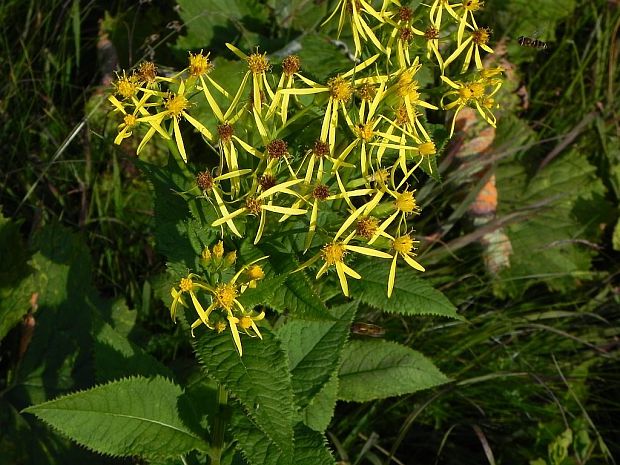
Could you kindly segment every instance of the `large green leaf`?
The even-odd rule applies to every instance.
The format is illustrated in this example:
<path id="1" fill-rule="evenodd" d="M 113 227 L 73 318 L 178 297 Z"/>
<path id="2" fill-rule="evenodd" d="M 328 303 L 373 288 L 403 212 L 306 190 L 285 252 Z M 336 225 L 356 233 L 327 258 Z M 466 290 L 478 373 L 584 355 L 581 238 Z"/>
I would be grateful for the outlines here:
<path id="1" fill-rule="evenodd" d="M 353 302 L 330 309 L 337 319 L 326 321 L 312 321 L 293 319 L 282 326 L 278 333 L 288 355 L 289 367 L 292 377 L 292 386 L 298 405 L 302 407 L 308 404 L 311 398 L 318 393 L 336 371 L 339 365 L 341 353 L 349 334 L 349 329 L 357 309 L 357 302 Z"/>
<path id="2" fill-rule="evenodd" d="M 290 376 L 285 354 L 275 336 L 267 328 L 261 328 L 263 339 L 248 337 L 242 334 L 243 354 L 241 358 L 236 351 L 229 330 L 219 334 L 209 331 L 200 336 L 194 346 L 200 362 L 210 377 L 218 382 L 242 404 L 247 413 L 261 430 L 270 437 L 280 450 L 285 454 L 291 453 L 293 434 L 293 396 Z"/>
<path id="3" fill-rule="evenodd" d="M 384 341 L 363 341 L 353 340 L 346 345 L 343 356 L 343 360 L 339 375 L 339 388 L 338 397 L 343 400 L 362 402 L 410 393 L 440 385 L 450 381 L 431 361 L 418 352 L 394 342 Z"/>
<path id="4" fill-rule="evenodd" d="M 338 395 L 338 375 L 336 372 L 316 395 L 311 400 L 302 413 L 303 422 L 310 428 L 316 431 L 323 432 L 326 430 L 333 417 Z"/>
<path id="5" fill-rule="evenodd" d="M 355 268 L 363 278 L 359 280 L 350 280 L 349 284 L 352 296 L 370 305 L 387 312 L 408 315 L 434 315 L 460 319 L 454 306 L 443 294 L 432 287 L 427 280 L 418 277 L 420 273 L 408 267 L 402 267 L 397 270 L 394 290 L 391 298 L 387 299 L 387 282 L 390 265 L 389 261 L 377 261 L 371 262 L 367 261 Z"/>
<path id="6" fill-rule="evenodd" d="M 581 152 L 571 150 L 532 177 L 521 163 L 517 162 L 500 165 L 497 174 L 497 183 L 502 200 L 499 205 L 500 214 L 506 214 L 515 210 L 529 207 L 527 219 L 507 225 L 506 232 L 512 246 L 511 265 L 499 274 L 502 279 L 495 283 L 495 290 L 502 296 L 518 297 L 530 286 L 544 282 L 554 291 L 568 291 L 574 288 L 579 281 L 591 277 L 590 270 L 592 258 L 597 251 L 588 245 L 598 242 L 601 234 L 600 223 L 608 223 L 612 206 L 605 200 L 605 187 L 596 174 L 596 169 Z"/>
<path id="7" fill-rule="evenodd" d="M 187 413 L 187 408 L 183 403 L 183 392 L 181 388 L 166 379 L 159 377 L 151 379 L 136 377 L 114 382 L 84 391 L 72 394 L 25 409 L 71 438 L 88 448 L 101 453 L 117 456 L 136 456 L 161 458 L 177 456 L 197 448 L 204 450 L 209 446 L 195 433 L 191 430 L 180 416 L 180 412 Z"/>
<path id="8" fill-rule="evenodd" d="M 179 13 L 186 27 L 185 35 L 179 38 L 178 47 L 185 49 L 197 49 L 223 45 L 223 39 L 220 43 L 212 44 L 213 40 L 223 37 L 236 37 L 241 31 L 248 37 L 248 32 L 260 22 L 267 23 L 268 9 L 255 0 L 178 0 Z M 254 36 L 249 35 L 248 40 Z"/>
<path id="9" fill-rule="evenodd" d="M 266 435 L 253 421 L 243 414 L 242 409 L 235 409 L 232 416 L 231 428 L 233 436 L 236 440 L 236 446 L 250 465 L 334 465 L 334 460 L 326 445 L 325 437 L 320 433 L 312 430 L 301 424 L 297 425 L 294 430 L 294 446 L 287 452 L 283 452 L 273 441 L 270 436 Z"/>

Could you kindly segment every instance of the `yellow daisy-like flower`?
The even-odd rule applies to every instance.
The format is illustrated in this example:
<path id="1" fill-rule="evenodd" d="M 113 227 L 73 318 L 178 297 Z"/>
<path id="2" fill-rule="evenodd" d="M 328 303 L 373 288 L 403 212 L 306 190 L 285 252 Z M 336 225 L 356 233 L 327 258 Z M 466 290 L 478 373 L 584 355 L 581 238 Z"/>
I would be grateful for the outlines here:
<path id="1" fill-rule="evenodd" d="M 496 119 L 492 111 L 495 106 L 495 102 L 493 97 L 499 90 L 503 82 L 501 79 L 487 79 L 481 78 L 477 80 L 467 82 L 453 81 L 443 75 L 441 79 L 454 89 L 447 92 L 442 96 L 441 103 L 443 109 L 447 110 L 456 109 L 451 126 L 450 137 L 453 136 L 457 114 L 466 106 L 471 106 L 476 108 L 481 116 L 492 126 L 496 127 Z M 443 100 L 450 97 L 457 97 L 451 102 L 445 105 Z"/>
<path id="2" fill-rule="evenodd" d="M 117 75 L 117 80 L 113 84 L 116 90 L 116 94 L 121 96 L 125 100 L 129 99 L 135 96 L 138 91 L 139 87 L 139 76 L 135 74 L 131 74 L 128 78 L 124 70 L 122 76 Z"/>
<path id="3" fill-rule="evenodd" d="M 209 59 L 209 53 L 203 56 L 202 51 L 196 54 L 189 53 L 189 59 L 188 72 L 190 76 L 195 77 L 200 77 L 207 74 L 211 72 L 213 68 L 213 63 Z"/>
<path id="4" fill-rule="evenodd" d="M 415 245 L 419 243 L 419 241 L 415 241 L 408 233 L 407 235 L 399 236 L 392 239 L 391 243 L 394 254 L 393 256 L 388 279 L 387 291 L 388 299 L 392 295 L 395 282 L 395 279 L 397 260 L 399 256 L 403 258 L 408 265 L 417 270 L 423 272 L 425 271 L 424 267 L 417 262 L 414 258 L 416 254 L 414 253 Z"/>
<path id="5" fill-rule="evenodd" d="M 420 210 L 415 198 L 415 190 L 411 191 L 405 191 L 400 193 L 389 191 L 389 194 L 395 199 L 393 204 L 395 211 L 390 216 L 381 223 L 374 235 L 368 243 L 369 245 L 374 243 L 386 230 L 394 221 L 399 216 L 401 216 L 401 222 L 405 222 L 406 227 L 406 217 L 413 214 L 418 214 Z M 400 229 L 400 225 L 399 223 L 398 229 Z"/>
<path id="6" fill-rule="evenodd" d="M 272 101 L 274 98 L 274 94 L 267 79 L 266 73 L 272 68 L 265 53 L 260 53 L 257 51 L 248 55 L 230 43 L 226 43 L 226 46 L 236 55 L 241 59 L 247 62 L 248 66 L 248 70 L 245 75 L 239 88 L 239 93 L 245 88 L 250 77 L 252 78 L 252 108 L 255 113 L 262 114 L 262 96 L 266 93 Z"/>
<path id="7" fill-rule="evenodd" d="M 481 59 L 480 48 L 489 53 L 494 53 L 492 49 L 487 45 L 489 41 L 491 30 L 487 28 L 476 28 L 471 31 L 470 37 L 465 40 L 461 44 L 445 61 L 444 66 L 446 67 L 460 56 L 467 49 L 461 72 L 466 72 L 470 65 L 473 55 L 477 70 L 481 70 L 484 68 Z"/>
<path id="8" fill-rule="evenodd" d="M 254 244 L 257 244 L 262 236 L 266 220 L 266 212 L 272 212 L 284 215 L 300 215 L 305 214 L 308 210 L 297 208 L 280 206 L 273 204 L 273 196 L 278 193 L 284 193 L 289 195 L 298 196 L 296 193 L 289 188 L 304 181 L 300 179 L 294 179 L 274 186 L 262 192 L 254 197 L 247 197 L 245 205 L 213 222 L 211 226 L 216 227 L 226 223 L 233 232 L 237 229 L 231 221 L 236 217 L 243 214 L 247 214 L 259 217 L 259 224 Z M 219 209 L 222 210 L 222 205 Z"/>
<path id="9" fill-rule="evenodd" d="M 387 81 L 387 76 L 376 76 L 364 78 L 353 79 L 353 76 L 367 68 L 373 64 L 381 55 L 377 54 L 355 66 L 350 70 L 344 73 L 329 79 L 326 84 L 319 84 L 301 75 L 297 76 L 309 87 L 305 88 L 282 89 L 281 94 L 300 95 L 307 95 L 325 93 L 329 95 L 321 127 L 320 140 L 328 143 L 330 147 L 330 155 L 335 148 L 335 136 L 338 125 L 338 117 L 340 110 L 344 116 L 347 114 L 347 104 L 353 96 L 356 88 L 366 83 L 376 84 Z"/>
<path id="10" fill-rule="evenodd" d="M 239 317 L 235 316 L 230 312 L 227 317 L 233 338 L 233 340 L 240 356 L 242 356 L 243 352 L 239 330 L 240 327 L 248 336 L 252 337 L 257 336 L 262 340 L 262 336 L 255 322 L 264 319 L 265 315 L 263 311 L 258 314 L 253 314 L 250 312 L 245 312 Z M 254 335 L 249 332 L 249 329 L 253 329 Z"/>
<path id="11" fill-rule="evenodd" d="M 184 161 L 187 162 L 187 156 L 179 124 L 180 119 L 185 119 L 193 126 L 208 140 L 212 141 L 214 138 L 210 131 L 200 122 L 186 112 L 190 105 L 185 93 L 186 91 L 185 82 L 181 81 L 177 93 L 169 92 L 164 101 L 164 111 L 152 115 L 139 118 L 139 121 L 148 122 L 152 127 L 156 128 L 166 118 L 170 118 L 172 122 L 172 129 L 178 150 Z M 144 143 L 144 140 L 136 151 L 139 153 Z"/>
<path id="12" fill-rule="evenodd" d="M 290 94 L 285 94 L 281 92 L 284 89 L 290 89 L 294 87 L 295 77 L 299 76 L 299 72 L 301 68 L 301 59 L 296 55 L 288 55 L 282 62 L 282 71 L 278 85 L 277 85 L 275 94 L 265 118 L 268 119 L 279 110 L 282 124 L 286 124 L 288 117 L 288 108 L 290 100 Z"/>
<path id="13" fill-rule="evenodd" d="M 409 47 L 415 36 L 425 36 L 424 32 L 412 26 L 413 12 L 411 8 L 405 6 L 401 6 L 394 15 L 396 22 L 391 17 L 389 21 L 393 28 L 386 46 L 386 56 L 389 61 L 395 42 L 399 66 L 403 68 L 410 65 L 412 61 L 409 52 Z"/>
<path id="14" fill-rule="evenodd" d="M 199 279 L 198 275 L 191 273 L 186 277 L 181 279 L 178 285 L 178 289 L 173 287 L 171 290 L 171 294 L 173 298 L 170 310 L 171 317 L 175 322 L 178 308 L 178 305 L 187 306 L 183 300 L 183 294 L 189 294 L 195 309 L 199 316 L 199 320 L 209 326 L 208 323 L 209 315 L 213 307 L 209 307 L 206 311 L 202 306 L 197 297 L 196 292 L 199 290 L 209 290 L 212 288 L 206 283 Z"/>

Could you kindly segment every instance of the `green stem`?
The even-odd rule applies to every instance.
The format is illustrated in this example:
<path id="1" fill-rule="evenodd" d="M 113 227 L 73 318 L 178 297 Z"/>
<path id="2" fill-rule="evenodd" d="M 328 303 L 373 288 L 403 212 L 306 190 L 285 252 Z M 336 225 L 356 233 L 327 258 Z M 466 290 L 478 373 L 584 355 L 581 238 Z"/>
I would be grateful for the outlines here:
<path id="1" fill-rule="evenodd" d="M 218 385 L 217 400 L 216 415 L 214 421 L 210 457 L 211 455 L 211 465 L 220 465 L 222 452 L 224 447 L 224 439 L 226 426 L 228 394 L 222 385 Z"/>

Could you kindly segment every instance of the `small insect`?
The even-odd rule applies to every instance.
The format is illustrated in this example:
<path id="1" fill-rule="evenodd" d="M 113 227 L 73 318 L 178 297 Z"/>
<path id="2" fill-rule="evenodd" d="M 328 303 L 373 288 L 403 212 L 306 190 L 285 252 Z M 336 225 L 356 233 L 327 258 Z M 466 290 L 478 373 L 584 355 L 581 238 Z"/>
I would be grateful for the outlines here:
<path id="1" fill-rule="evenodd" d="M 523 36 L 519 36 L 517 40 L 520 46 L 539 49 L 544 49 L 548 48 L 548 44 L 545 42 L 538 39 Z"/>
<path id="2" fill-rule="evenodd" d="M 354 322 L 351 327 L 351 332 L 355 334 L 366 336 L 375 337 L 381 337 L 385 335 L 385 329 L 382 327 L 374 324 L 361 322 Z"/>

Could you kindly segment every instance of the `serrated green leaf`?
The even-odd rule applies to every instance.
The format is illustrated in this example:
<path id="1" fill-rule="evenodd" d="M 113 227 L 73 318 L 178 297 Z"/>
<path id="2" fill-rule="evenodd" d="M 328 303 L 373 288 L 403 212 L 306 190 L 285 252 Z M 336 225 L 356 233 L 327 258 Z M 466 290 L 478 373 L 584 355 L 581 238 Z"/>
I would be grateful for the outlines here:
<path id="1" fill-rule="evenodd" d="M 261 328 L 263 339 L 249 337 L 242 335 L 243 353 L 241 358 L 236 351 L 229 330 L 219 334 L 210 331 L 201 335 L 194 345 L 199 360 L 209 376 L 225 387 L 228 392 L 238 399 L 252 419 L 263 432 L 268 435 L 283 453 L 288 454 L 292 452 L 293 426 L 293 395 L 286 357 L 277 339 L 267 328 Z"/>
<path id="2" fill-rule="evenodd" d="M 339 374 L 339 385 L 338 398 L 344 400 L 362 402 L 410 393 L 444 384 L 449 380 L 432 362 L 420 353 L 398 343 L 387 341 L 364 341 L 352 340 L 345 347 L 342 364 Z"/>
<path id="3" fill-rule="evenodd" d="M 605 199 L 605 187 L 596 174 L 596 168 L 579 152 L 571 150 L 532 177 L 521 163 L 517 162 L 500 165 L 497 174 L 497 186 L 504 201 L 499 203 L 500 215 L 517 209 L 537 204 L 541 206 L 530 210 L 526 219 L 511 224 L 504 228 L 512 249 L 510 260 L 511 266 L 500 273 L 501 280 L 495 283 L 495 291 L 502 296 L 519 297 L 528 287 L 543 282 L 555 291 L 568 291 L 574 288 L 577 281 L 588 277 L 592 258 L 596 251 L 587 244 L 597 242 L 601 234 L 599 224 L 606 222 L 611 206 Z"/>
<path id="4" fill-rule="evenodd" d="M 352 302 L 331 309 L 332 314 L 338 319 L 327 321 L 312 321 L 293 319 L 279 329 L 278 334 L 288 355 L 289 367 L 291 373 L 293 391 L 298 405 L 303 408 L 322 388 L 336 371 L 340 360 L 340 355 L 348 337 L 350 325 L 355 315 L 358 306 L 357 302 Z"/>
<path id="5" fill-rule="evenodd" d="M 258 305 L 268 305 L 272 299 L 275 292 L 280 290 L 281 287 L 287 277 L 283 275 L 264 279 L 258 282 L 256 288 L 249 288 L 241 295 L 237 299 L 246 309 L 250 309 Z"/>
<path id="6" fill-rule="evenodd" d="M 325 437 L 320 433 L 312 430 L 299 423 L 295 428 L 295 451 L 293 465 L 335 465 L 335 461 L 331 453 L 327 447 L 327 443 Z"/>
<path id="7" fill-rule="evenodd" d="M 326 441 L 323 435 L 306 427 L 302 424 L 298 424 L 294 430 L 294 445 L 289 452 L 284 452 L 250 419 L 238 408 L 233 411 L 231 426 L 232 434 L 236 441 L 236 446 L 250 465 L 334 465 L 334 460 L 326 445 Z"/>
<path id="8" fill-rule="evenodd" d="M 461 319 L 454 306 L 441 292 L 436 290 L 425 280 L 419 277 L 419 273 L 408 267 L 401 267 L 397 270 L 394 290 L 391 298 L 387 299 L 387 283 L 390 265 L 389 261 L 379 261 L 371 262 L 367 261 L 356 267 L 356 271 L 362 276 L 362 280 L 350 280 L 349 284 L 352 296 L 359 299 L 363 302 L 390 313 L 396 313 L 406 315 L 433 315 Z"/>
<path id="9" fill-rule="evenodd" d="M 246 262 L 268 255 L 269 260 L 262 262 L 267 275 L 275 275 L 286 276 L 284 283 L 278 287 L 278 291 L 272 295 L 268 302 L 270 307 L 282 313 L 287 312 L 300 319 L 313 320 L 326 320 L 333 319 L 314 285 L 303 271 L 294 273 L 291 272 L 299 265 L 291 257 L 290 251 L 280 249 L 270 243 L 260 243 L 257 247 L 245 242 L 240 251 L 242 256 Z"/>
<path id="10" fill-rule="evenodd" d="M 136 377 L 114 382 L 72 394 L 44 403 L 29 407 L 23 411 L 33 414 L 82 445 L 100 453 L 117 456 L 136 456 L 162 458 L 177 456 L 194 449 L 206 450 L 207 444 L 185 424 L 180 415 L 183 391 L 180 387 L 164 378 L 158 377 L 151 379 Z"/>
<path id="11" fill-rule="evenodd" d="M 334 410 L 336 405 L 338 393 L 338 376 L 336 372 L 316 395 L 311 400 L 302 413 L 303 422 L 310 428 L 319 432 L 324 432 L 329 425 L 334 414 Z"/>

